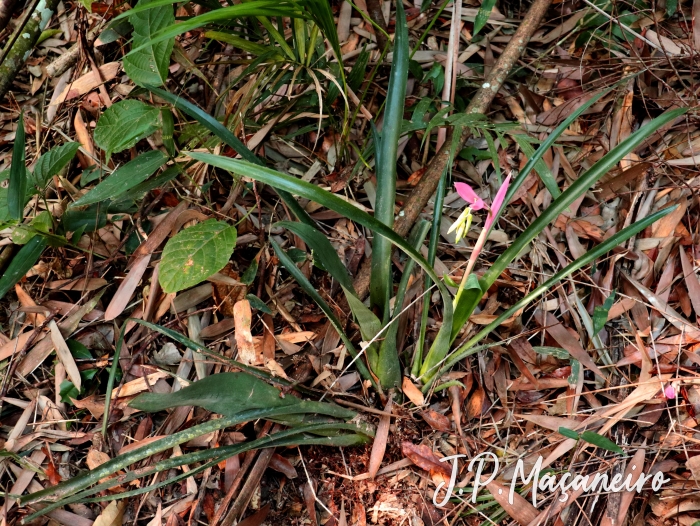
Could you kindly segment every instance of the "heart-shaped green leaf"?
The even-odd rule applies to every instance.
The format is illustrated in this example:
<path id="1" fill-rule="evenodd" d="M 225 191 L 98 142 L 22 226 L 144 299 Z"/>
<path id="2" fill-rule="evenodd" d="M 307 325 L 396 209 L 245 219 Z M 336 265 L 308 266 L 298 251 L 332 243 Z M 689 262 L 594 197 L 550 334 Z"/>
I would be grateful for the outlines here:
<path id="1" fill-rule="evenodd" d="M 237 235 L 236 229 L 224 222 L 211 219 L 186 229 L 169 240 L 163 251 L 159 274 L 159 281 L 164 291 L 168 293 L 176 292 L 194 286 L 220 270 L 227 264 L 235 246 Z"/>
<path id="2" fill-rule="evenodd" d="M 155 132 L 159 126 L 159 109 L 137 100 L 124 100 L 113 105 L 105 111 L 99 120 L 95 129 L 94 136 L 95 143 L 106 152 L 108 158 L 114 153 L 122 151 L 133 146 L 140 140 Z"/>

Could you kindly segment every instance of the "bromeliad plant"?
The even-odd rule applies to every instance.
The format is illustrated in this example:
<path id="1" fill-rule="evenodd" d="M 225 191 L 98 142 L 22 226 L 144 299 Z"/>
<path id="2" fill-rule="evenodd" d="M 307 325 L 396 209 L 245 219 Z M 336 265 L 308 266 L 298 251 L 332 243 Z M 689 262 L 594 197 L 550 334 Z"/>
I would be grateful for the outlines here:
<path id="1" fill-rule="evenodd" d="M 363 377 L 382 390 L 399 386 L 402 372 L 397 334 L 398 322 L 412 270 L 418 265 L 439 291 L 442 301 L 442 327 L 424 356 L 427 313 L 427 300 L 424 307 L 420 339 L 417 343 L 411 372 L 421 380 L 427 392 L 436 379 L 458 361 L 482 348 L 478 344 L 502 322 L 563 279 L 585 266 L 672 211 L 667 208 L 625 228 L 561 270 L 451 353 L 453 343 L 485 293 L 507 267 L 545 227 L 658 128 L 682 115 L 685 109 L 669 111 L 642 127 L 617 146 L 563 191 L 558 188 L 553 177 L 542 160 L 542 156 L 573 121 L 608 92 L 602 92 L 585 103 L 560 124 L 536 151 L 522 135 L 512 135 L 530 159 L 519 175 L 505 178 L 490 207 L 471 190 L 459 185 L 457 189 L 465 199 L 471 211 L 465 211 L 455 227 L 463 236 L 472 211 L 488 210 L 486 220 L 470 258 L 466 272 L 454 298 L 432 267 L 439 234 L 442 200 L 448 174 L 444 175 L 436 201 L 432 226 L 424 221 L 415 226 L 408 239 L 401 238 L 392 230 L 395 205 L 397 147 L 401 134 L 435 125 L 436 117 L 426 126 L 403 120 L 405 87 L 407 81 L 408 39 L 403 9 L 399 1 L 397 5 L 397 19 L 392 66 L 381 132 L 374 131 L 375 166 L 377 182 L 374 218 L 344 200 L 309 183 L 265 167 L 249 152 L 223 137 L 232 135 L 209 120 L 210 129 L 242 155 L 246 160 L 231 159 L 200 152 L 188 153 L 191 158 L 274 187 L 299 219 L 299 223 L 284 222 L 280 224 L 302 238 L 313 251 L 315 260 L 342 286 L 361 331 L 363 342 L 359 353 L 330 307 L 282 248 L 271 239 L 272 246 L 284 267 L 324 312 L 340 335 Z M 355 294 L 349 274 L 326 238 L 293 198 L 292 194 L 314 201 L 363 226 L 374 233 L 369 307 Z M 551 205 L 520 234 L 480 278 L 473 270 L 484 244 L 507 204 L 532 170 L 536 171 L 554 198 Z M 469 126 L 476 135 L 488 129 L 482 117 L 460 115 L 448 117 L 440 116 L 441 125 L 456 127 Z M 392 244 L 408 255 L 408 263 L 395 289 L 392 265 Z M 422 257 L 419 250 L 430 230 L 429 259 Z M 361 353 L 366 354 L 366 364 L 359 358 Z M 490 135 L 485 133 L 488 142 L 493 145 Z M 492 150 L 495 166 L 498 158 Z"/>

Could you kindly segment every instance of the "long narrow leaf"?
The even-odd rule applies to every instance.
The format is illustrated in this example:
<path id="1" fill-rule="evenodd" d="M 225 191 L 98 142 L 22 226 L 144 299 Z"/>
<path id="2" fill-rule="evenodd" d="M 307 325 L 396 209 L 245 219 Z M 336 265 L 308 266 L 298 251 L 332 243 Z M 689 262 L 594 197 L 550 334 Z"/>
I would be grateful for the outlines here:
<path id="1" fill-rule="evenodd" d="M 170 103 L 199 122 L 203 126 L 222 140 L 247 161 L 256 164 L 263 165 L 264 163 L 252 152 L 229 130 L 214 118 L 195 105 L 180 97 L 160 88 L 151 86 L 147 86 L 148 90 Z"/>
<path id="2" fill-rule="evenodd" d="M 269 240 L 272 246 L 281 263 L 303 289 L 319 306 L 326 315 L 333 326 L 337 331 L 351 356 L 355 359 L 358 355 L 352 343 L 346 335 L 342 326 L 330 307 L 325 301 L 292 260 L 281 248 L 274 240 Z M 373 378 L 369 371 L 361 360 L 357 359 L 355 362 L 358 370 L 364 379 L 368 380 L 376 386 Z"/>
<path id="3" fill-rule="evenodd" d="M 380 236 L 386 237 L 414 260 L 436 284 L 440 292 L 443 303 L 443 324 L 431 348 L 444 348 L 446 353 L 450 343 L 450 333 L 452 325 L 453 313 L 451 297 L 447 289 L 425 258 L 392 230 L 365 212 L 331 193 L 321 189 L 317 186 L 279 172 L 235 159 L 226 158 L 206 153 L 190 152 L 189 156 L 195 159 L 234 173 L 260 181 L 277 189 L 304 197 L 320 204 L 367 228 Z"/>
<path id="4" fill-rule="evenodd" d="M 187 20 L 167 27 L 153 35 L 150 41 L 140 46 L 134 48 L 125 56 L 130 56 L 139 51 L 155 44 L 175 37 L 184 33 L 201 27 L 211 23 L 228 22 L 235 19 L 248 16 L 278 16 L 294 18 L 307 18 L 308 16 L 300 7 L 298 3 L 285 0 L 256 0 L 251 2 L 245 2 L 240 4 L 219 9 L 191 18 Z"/>
<path id="5" fill-rule="evenodd" d="M 48 244 L 46 238 L 40 235 L 36 235 L 27 242 L 14 257 L 8 267 L 0 278 L 0 299 L 2 299 L 5 295 L 35 264 Z"/>
<path id="6" fill-rule="evenodd" d="M 408 34 L 402 2 L 397 2 L 396 19 L 396 31 L 394 43 L 394 54 L 387 92 L 386 106 L 381 134 L 381 142 L 377 149 L 376 168 L 377 187 L 376 191 L 375 218 L 389 227 L 393 226 L 395 211 L 396 168 L 398 145 L 403 119 L 408 68 Z M 391 242 L 386 238 L 375 236 L 372 247 L 371 264 L 372 279 L 370 286 L 370 304 L 380 310 L 380 318 L 387 323 L 389 316 L 389 302 L 392 287 L 391 270 L 391 257 L 392 249 Z"/>
<path id="7" fill-rule="evenodd" d="M 313 250 L 314 260 L 320 262 L 323 266 L 339 284 L 349 291 L 354 291 L 352 280 L 346 268 L 342 263 L 337 253 L 326 236 L 314 228 L 302 223 L 298 223 L 287 221 L 280 221 L 276 225 L 287 229 L 300 237 Z"/>
<path id="8" fill-rule="evenodd" d="M 27 186 L 27 171 L 25 165 L 25 133 L 23 112 L 21 112 L 19 119 L 13 147 L 13 152 L 9 180 L 9 184 L 7 196 L 7 204 L 10 218 L 19 221 L 23 219 L 24 206 L 26 198 Z"/>
<path id="9" fill-rule="evenodd" d="M 463 358 L 472 354 L 479 348 L 473 347 L 502 323 L 535 299 L 548 291 L 561 280 L 569 276 L 640 232 L 652 224 L 673 211 L 677 205 L 659 211 L 625 228 L 589 251 L 583 256 L 576 260 L 544 282 L 482 329 L 449 357 L 440 369 L 438 375 L 433 371 L 426 371 L 427 382 L 422 390 L 426 391 L 429 389 L 433 379 L 447 371 Z"/>
<path id="10" fill-rule="evenodd" d="M 681 108 L 668 111 L 642 127 L 614 148 L 600 160 L 589 170 L 583 174 L 529 225 L 499 257 L 490 267 L 479 281 L 482 290 L 488 290 L 507 267 L 544 228 L 558 217 L 563 212 L 579 197 L 590 188 L 626 155 L 640 144 L 659 128 L 685 113 L 688 108 Z M 453 330 L 453 339 L 471 314 L 478 303 L 479 298 L 474 297 L 470 305 L 460 313 L 460 317 L 455 319 Z"/>

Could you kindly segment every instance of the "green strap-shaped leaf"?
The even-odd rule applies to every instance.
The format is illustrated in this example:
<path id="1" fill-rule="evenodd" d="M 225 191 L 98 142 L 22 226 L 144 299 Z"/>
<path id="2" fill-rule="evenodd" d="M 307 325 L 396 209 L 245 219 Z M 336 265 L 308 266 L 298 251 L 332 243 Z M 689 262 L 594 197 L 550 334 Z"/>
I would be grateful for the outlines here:
<path id="1" fill-rule="evenodd" d="M 359 326 L 362 337 L 365 342 L 369 342 L 373 340 L 382 329 L 382 323 L 370 309 L 366 307 L 362 301 L 350 290 L 343 288 L 346 297 L 351 310 Z M 375 369 L 377 365 L 378 351 L 378 344 L 374 342 L 364 349 L 371 368 Z"/>
<path id="2" fill-rule="evenodd" d="M 14 257 L 0 278 L 0 299 L 2 299 L 5 295 L 34 265 L 38 260 L 48 243 L 45 237 L 40 235 L 36 235 L 29 240 L 19 251 Z"/>
<path id="3" fill-rule="evenodd" d="M 101 202 L 107 200 L 115 200 L 150 177 L 151 175 L 167 161 L 167 157 L 157 149 L 140 155 L 135 159 L 127 163 L 116 170 L 85 195 L 76 201 L 73 206 L 81 206 Z"/>
<path id="4" fill-rule="evenodd" d="M 25 133 L 23 113 L 21 111 L 14 142 L 7 197 L 7 203 L 10 218 L 19 221 L 23 220 L 24 205 L 26 202 L 27 180 L 27 173 L 25 165 Z"/>
<path id="5" fill-rule="evenodd" d="M 619 446 L 609 439 L 599 434 L 592 431 L 584 431 L 580 436 L 581 439 L 585 441 L 603 449 L 617 453 L 624 454 L 624 452 Z"/>
<path id="6" fill-rule="evenodd" d="M 419 265 L 433 281 L 439 289 L 443 303 L 443 324 L 431 348 L 431 352 L 435 349 L 444 349 L 444 354 L 449 350 L 453 313 L 451 297 L 449 292 L 425 258 L 391 229 L 368 214 L 330 192 L 323 190 L 317 186 L 271 169 L 258 166 L 240 160 L 227 158 L 206 153 L 190 152 L 189 156 L 195 159 L 234 173 L 260 181 L 277 189 L 304 197 L 318 203 L 371 230 L 376 234 L 387 238 L 401 249 Z"/>
<path id="7" fill-rule="evenodd" d="M 233 416 L 244 411 L 277 407 L 286 408 L 293 406 L 304 408 L 306 412 L 325 415 L 348 420 L 355 416 L 354 412 L 333 404 L 320 402 L 304 401 L 294 396 L 284 396 L 280 390 L 247 373 L 222 373 L 213 375 L 193 383 L 189 386 L 174 393 L 143 393 L 130 402 L 130 406 L 148 412 L 155 412 L 174 407 L 189 406 L 202 407 L 212 412 L 228 416 Z"/>
<path id="8" fill-rule="evenodd" d="M 354 346 L 345 333 L 342 326 L 330 307 L 321 296 L 318 292 L 299 269 L 294 262 L 274 240 L 269 240 L 280 262 L 302 288 L 314 301 L 326 315 L 336 331 L 338 332 L 349 353 L 355 361 L 357 369 L 363 378 L 370 381 L 376 388 L 376 383 L 363 362 L 357 358 L 358 354 Z"/>
<path id="9" fill-rule="evenodd" d="M 352 280 L 346 268 L 342 263 L 337 253 L 326 236 L 315 228 L 302 223 L 287 221 L 280 221 L 276 225 L 287 229 L 300 237 L 305 243 L 311 247 L 313 251 L 314 259 L 321 263 L 324 269 L 328 271 L 334 279 L 340 283 L 343 288 L 350 291 L 354 291 Z"/>
<path id="10" fill-rule="evenodd" d="M 381 134 L 381 140 L 378 146 L 375 163 L 377 183 L 374 218 L 389 227 L 393 226 L 395 210 L 396 169 L 398 145 L 403 119 L 408 68 L 408 32 L 402 2 L 396 2 L 396 29 L 392 65 L 387 92 L 387 97 Z M 392 249 L 391 242 L 385 238 L 375 236 L 372 243 L 370 297 L 371 306 L 379 309 L 383 321 L 389 321 L 389 301 L 392 290 L 391 255 Z"/>

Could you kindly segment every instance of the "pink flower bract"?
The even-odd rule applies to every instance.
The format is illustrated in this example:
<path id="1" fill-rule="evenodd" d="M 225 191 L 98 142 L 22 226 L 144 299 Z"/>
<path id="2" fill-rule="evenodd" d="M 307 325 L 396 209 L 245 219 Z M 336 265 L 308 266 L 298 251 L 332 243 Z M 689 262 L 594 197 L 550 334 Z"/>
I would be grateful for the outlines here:
<path id="1" fill-rule="evenodd" d="M 455 182 L 455 188 L 459 195 L 466 201 L 468 206 L 474 211 L 480 210 L 488 207 L 487 206 L 483 199 L 480 198 L 476 193 L 467 183 Z"/>

